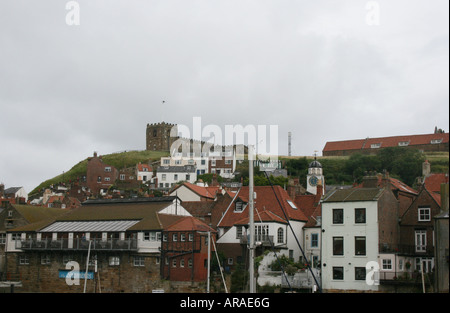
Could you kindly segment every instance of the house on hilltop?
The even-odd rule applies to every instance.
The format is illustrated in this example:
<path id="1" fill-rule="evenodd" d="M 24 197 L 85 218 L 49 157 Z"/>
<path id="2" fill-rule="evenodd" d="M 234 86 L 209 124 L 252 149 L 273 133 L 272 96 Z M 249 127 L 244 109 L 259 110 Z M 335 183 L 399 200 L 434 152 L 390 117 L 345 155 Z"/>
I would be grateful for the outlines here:
<path id="1" fill-rule="evenodd" d="M 389 147 L 396 147 L 413 148 L 425 151 L 449 151 L 449 133 L 436 132 L 432 134 L 416 135 L 399 136 L 372 138 L 327 142 L 322 152 L 322 156 L 346 156 L 357 153 L 364 154 L 376 154 L 381 149 Z"/>

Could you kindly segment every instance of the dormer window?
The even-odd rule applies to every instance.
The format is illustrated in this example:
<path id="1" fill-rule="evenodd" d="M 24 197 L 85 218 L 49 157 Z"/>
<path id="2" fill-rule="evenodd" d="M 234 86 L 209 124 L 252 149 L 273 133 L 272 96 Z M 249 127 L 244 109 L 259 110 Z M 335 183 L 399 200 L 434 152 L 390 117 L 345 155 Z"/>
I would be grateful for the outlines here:
<path id="1" fill-rule="evenodd" d="M 376 144 L 371 144 L 371 148 L 373 149 L 380 148 L 381 147 L 381 143 L 374 143 Z"/>
<path id="2" fill-rule="evenodd" d="M 410 142 L 408 141 L 400 141 L 399 143 L 398 141 L 398 146 L 408 146 Z"/>
<path id="3" fill-rule="evenodd" d="M 429 142 L 432 144 L 438 144 L 442 143 L 443 139 L 442 141 L 442 137 L 441 139 L 433 139 Z"/>
<path id="4" fill-rule="evenodd" d="M 238 212 L 242 212 L 244 206 L 242 201 L 237 201 L 235 204 L 235 211 Z"/>

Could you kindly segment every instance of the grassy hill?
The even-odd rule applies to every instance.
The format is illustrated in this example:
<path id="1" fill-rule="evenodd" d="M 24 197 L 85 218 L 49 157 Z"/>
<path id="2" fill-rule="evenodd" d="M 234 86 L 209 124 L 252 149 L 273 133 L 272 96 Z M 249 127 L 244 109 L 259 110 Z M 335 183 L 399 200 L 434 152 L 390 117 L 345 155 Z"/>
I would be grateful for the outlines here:
<path id="1" fill-rule="evenodd" d="M 115 167 L 119 169 L 130 167 L 134 166 L 140 162 L 157 161 L 162 157 L 170 155 L 167 151 L 149 151 L 145 150 L 143 151 L 131 151 L 102 155 L 103 161 L 104 163 Z M 47 188 L 51 185 L 63 182 L 67 183 L 73 181 L 82 176 L 86 175 L 88 159 L 86 158 L 75 165 L 68 171 L 64 173 L 43 182 L 32 191 L 30 192 L 29 196 L 32 196 L 41 190 Z"/>
<path id="2" fill-rule="evenodd" d="M 316 157 L 322 163 L 326 181 L 329 184 L 352 184 L 355 178 L 349 171 L 349 166 L 352 170 L 353 165 L 349 165 L 349 157 Z M 115 167 L 119 169 L 135 166 L 138 162 L 158 161 L 162 157 L 170 155 L 167 151 L 131 151 L 111 154 L 102 156 L 104 163 Z M 32 196 L 41 190 L 48 187 L 53 184 L 72 181 L 86 174 L 87 168 L 87 158 L 81 161 L 66 172 L 43 182 L 28 195 Z M 313 157 L 297 156 L 280 156 L 279 159 L 285 161 L 288 170 L 288 174 L 294 176 L 303 178 L 301 182 L 306 186 L 306 177 L 308 165 L 313 159 Z M 429 161 L 431 165 L 431 171 L 434 173 L 447 173 L 449 170 L 449 152 L 428 152 L 422 156 Z M 366 162 L 376 157 L 375 156 L 366 158 Z M 243 164 L 244 168 L 247 165 Z"/>

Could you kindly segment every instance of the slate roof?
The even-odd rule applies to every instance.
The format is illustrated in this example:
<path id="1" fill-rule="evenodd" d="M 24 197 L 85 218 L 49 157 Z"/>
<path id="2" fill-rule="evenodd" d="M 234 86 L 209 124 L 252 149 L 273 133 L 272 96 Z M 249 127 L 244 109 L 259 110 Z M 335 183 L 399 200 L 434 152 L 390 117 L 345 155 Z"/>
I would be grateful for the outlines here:
<path id="1" fill-rule="evenodd" d="M 57 227 L 61 232 L 82 231 L 71 228 L 73 225 L 84 226 L 91 228 L 103 226 L 108 227 L 121 227 L 126 224 L 128 231 L 151 230 L 161 230 L 165 227 L 177 221 L 181 216 L 162 214 L 158 213 L 171 204 L 176 197 L 162 197 L 160 198 L 109 199 L 107 200 L 91 200 L 84 202 L 82 206 L 78 208 L 70 210 L 41 207 L 16 205 L 30 224 L 10 230 L 13 231 L 49 231 Z"/>
<path id="2" fill-rule="evenodd" d="M 332 202 L 341 202 L 364 201 L 376 201 L 381 196 L 385 189 L 375 188 L 354 188 L 352 189 L 339 189 L 334 191 L 329 195 L 322 201 L 323 203 Z"/>

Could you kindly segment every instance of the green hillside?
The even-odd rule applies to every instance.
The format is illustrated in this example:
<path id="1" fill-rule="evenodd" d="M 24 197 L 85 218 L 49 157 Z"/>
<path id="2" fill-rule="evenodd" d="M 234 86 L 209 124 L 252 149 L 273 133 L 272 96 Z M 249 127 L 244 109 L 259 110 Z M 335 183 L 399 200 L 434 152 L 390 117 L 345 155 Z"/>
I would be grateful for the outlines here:
<path id="1" fill-rule="evenodd" d="M 118 169 L 134 166 L 140 162 L 144 163 L 150 161 L 158 161 L 162 157 L 170 155 L 167 151 L 149 151 L 146 150 L 142 151 L 132 151 L 116 153 L 105 155 L 101 155 L 104 163 L 115 167 Z M 81 161 L 66 172 L 43 182 L 32 191 L 29 194 L 30 197 L 37 193 L 41 190 L 47 188 L 51 185 L 63 182 L 67 183 L 73 181 L 82 176 L 86 175 L 88 158 Z"/>
<path id="2" fill-rule="evenodd" d="M 449 169 L 449 152 L 432 152 L 424 154 L 414 150 L 388 149 L 385 153 L 378 156 L 372 156 L 354 155 L 350 157 L 317 157 L 323 166 L 323 170 L 327 184 L 351 184 L 355 182 L 359 182 L 366 171 L 374 171 L 381 172 L 385 169 L 389 171 L 391 177 L 395 177 L 400 179 L 407 184 L 413 187 L 416 177 L 421 175 L 423 161 L 428 160 L 431 165 L 431 171 L 434 173 L 448 173 Z M 104 163 L 115 167 L 119 169 L 135 166 L 138 162 L 158 161 L 161 157 L 170 155 L 167 151 L 131 151 L 111 154 L 102 156 Z M 86 174 L 87 168 L 87 158 L 81 161 L 66 172 L 43 182 L 30 193 L 30 197 L 53 184 L 64 182 L 68 183 Z M 306 177 L 309 163 L 314 159 L 312 157 L 296 156 L 280 156 L 279 159 L 284 161 L 285 167 L 288 171 L 288 176 L 299 177 L 301 183 L 306 187 Z M 241 177 L 248 179 L 248 164 L 245 162 L 238 166 L 238 170 L 241 174 L 236 176 L 235 180 L 240 181 Z M 254 183 L 266 184 L 265 179 L 261 173 L 260 179 Z M 281 180 L 280 184 L 286 183 Z"/>

